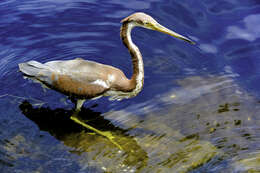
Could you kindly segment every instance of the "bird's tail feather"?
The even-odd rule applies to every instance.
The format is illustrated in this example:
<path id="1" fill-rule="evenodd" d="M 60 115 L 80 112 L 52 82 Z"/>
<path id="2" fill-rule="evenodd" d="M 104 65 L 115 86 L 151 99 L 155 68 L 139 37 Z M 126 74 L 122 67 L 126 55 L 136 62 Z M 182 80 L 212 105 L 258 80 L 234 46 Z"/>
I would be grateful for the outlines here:
<path id="1" fill-rule="evenodd" d="M 20 63 L 19 66 L 20 71 L 26 75 L 35 77 L 41 70 L 44 70 L 48 68 L 49 67 L 36 61 L 28 61 L 30 62 Z"/>

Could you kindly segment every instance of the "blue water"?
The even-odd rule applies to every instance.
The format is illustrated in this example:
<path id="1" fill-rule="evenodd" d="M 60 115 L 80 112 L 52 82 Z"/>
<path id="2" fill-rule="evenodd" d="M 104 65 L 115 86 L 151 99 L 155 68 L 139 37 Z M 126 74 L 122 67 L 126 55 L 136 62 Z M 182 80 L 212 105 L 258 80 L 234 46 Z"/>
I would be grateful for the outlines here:
<path id="1" fill-rule="evenodd" d="M 124 172 L 131 171 L 150 172 L 154 171 L 171 172 L 176 171 L 175 164 L 179 167 L 186 164 L 173 161 L 170 156 L 180 150 L 185 150 L 185 144 L 176 144 L 174 140 L 185 137 L 198 140 L 203 147 L 205 142 L 216 148 L 218 153 L 197 166 L 182 170 L 193 172 L 238 172 L 250 170 L 260 170 L 259 167 L 248 164 L 239 164 L 242 159 L 259 159 L 259 126 L 260 72 L 259 68 L 260 64 L 260 2 L 253 0 L 224 0 L 214 1 L 206 0 L 162 1 L 150 0 L 140 1 L 136 0 L 127 2 L 116 0 L 105 1 L 91 0 L 55 0 L 22 1 L 14 0 L 1 0 L 0 5 L 0 159 L 0 172 L 102 172 L 106 171 Z M 86 102 L 81 115 L 97 128 L 115 133 L 122 137 L 122 147 L 127 145 L 126 139 L 134 146 L 137 153 L 131 161 L 121 163 L 122 154 L 118 154 L 116 148 L 105 148 L 111 144 L 105 139 L 95 135 L 69 119 L 73 105 L 65 96 L 54 91 L 43 89 L 40 85 L 24 79 L 18 68 L 18 63 L 33 60 L 44 62 L 55 60 L 66 60 L 79 57 L 114 66 L 121 69 L 130 78 L 132 71 L 130 56 L 127 50 L 121 42 L 119 34 L 121 20 L 132 13 L 140 11 L 149 14 L 161 24 L 195 41 L 197 45 L 191 45 L 163 34 L 141 28 L 135 28 L 132 34 L 133 40 L 139 47 L 143 56 L 145 72 L 144 88 L 140 94 L 134 98 L 117 102 L 104 98 Z"/>

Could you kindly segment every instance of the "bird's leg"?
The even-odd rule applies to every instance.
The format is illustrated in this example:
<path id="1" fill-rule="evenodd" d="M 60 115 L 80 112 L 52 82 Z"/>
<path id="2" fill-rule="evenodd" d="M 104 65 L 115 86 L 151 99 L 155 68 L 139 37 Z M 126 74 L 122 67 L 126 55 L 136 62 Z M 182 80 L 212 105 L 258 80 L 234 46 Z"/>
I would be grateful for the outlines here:
<path id="1" fill-rule="evenodd" d="M 75 109 L 78 113 L 81 109 L 81 108 L 85 101 L 84 99 L 78 99 L 75 104 Z"/>
<path id="2" fill-rule="evenodd" d="M 86 128 L 90 130 L 95 132 L 97 134 L 105 137 L 112 143 L 121 150 L 123 150 L 123 148 L 113 139 L 115 138 L 112 134 L 111 132 L 107 131 L 101 131 L 85 123 L 84 120 L 80 119 L 79 115 L 78 117 L 78 112 L 76 111 L 70 118 L 70 119 Z"/>
<path id="3" fill-rule="evenodd" d="M 85 100 L 82 100 L 78 99 L 75 104 L 75 111 L 71 117 L 70 118 L 70 119 L 86 128 L 92 131 L 93 131 L 98 134 L 107 138 L 107 139 L 121 150 L 123 150 L 121 146 L 114 140 L 115 137 L 113 136 L 111 132 L 107 131 L 101 131 L 85 123 L 83 119 L 82 121 L 78 115 Z"/>

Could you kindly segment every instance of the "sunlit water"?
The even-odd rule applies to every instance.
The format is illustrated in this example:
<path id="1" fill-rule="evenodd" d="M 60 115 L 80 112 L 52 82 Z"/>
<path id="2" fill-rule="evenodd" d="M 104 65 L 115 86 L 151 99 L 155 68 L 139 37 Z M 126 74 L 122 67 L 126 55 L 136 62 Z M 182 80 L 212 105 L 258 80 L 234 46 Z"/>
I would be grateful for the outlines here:
<path id="1" fill-rule="evenodd" d="M 33 0 L 1 0 L 0 5 L 0 109 L 0 172 L 107 172 L 238 172 L 260 172 L 260 121 L 259 84 L 260 48 L 260 2 L 251 0 L 247 1 L 229 0 L 215 1 L 206 0 L 198 1 L 192 0 L 176 1 L 123 1 L 115 0 L 107 1 Z M 114 143 L 74 122 L 69 118 L 72 114 L 73 104 L 63 95 L 54 91 L 43 89 L 40 85 L 24 79 L 18 70 L 17 64 L 25 61 L 34 60 L 42 62 L 53 60 L 65 60 L 80 57 L 121 68 L 129 78 L 131 74 L 131 61 L 128 52 L 121 42 L 119 35 L 120 20 L 132 13 L 139 11 L 146 12 L 167 27 L 194 40 L 197 44 L 193 46 L 160 33 L 140 28 L 134 29 L 133 40 L 139 46 L 144 58 L 145 72 L 144 89 L 137 97 L 119 102 L 110 101 L 106 98 L 86 102 L 79 116 L 85 122 L 99 130 L 109 132 L 114 138 Z"/>

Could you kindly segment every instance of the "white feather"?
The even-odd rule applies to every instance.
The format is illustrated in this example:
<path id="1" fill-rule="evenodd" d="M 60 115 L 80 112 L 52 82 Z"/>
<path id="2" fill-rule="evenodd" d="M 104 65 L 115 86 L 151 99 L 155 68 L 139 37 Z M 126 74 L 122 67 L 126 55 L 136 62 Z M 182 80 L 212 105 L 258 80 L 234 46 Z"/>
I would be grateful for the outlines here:
<path id="1" fill-rule="evenodd" d="M 108 75 L 108 82 L 110 83 L 114 82 L 115 78 L 115 76 L 113 75 Z"/>
<path id="2" fill-rule="evenodd" d="M 109 88 L 108 84 L 104 81 L 100 79 L 98 79 L 90 83 L 92 84 L 101 86 L 105 88 Z"/>

